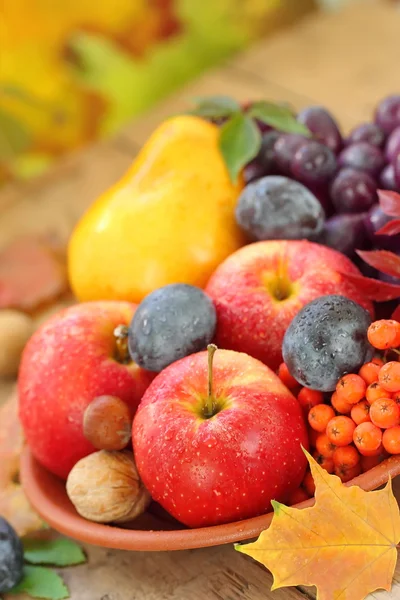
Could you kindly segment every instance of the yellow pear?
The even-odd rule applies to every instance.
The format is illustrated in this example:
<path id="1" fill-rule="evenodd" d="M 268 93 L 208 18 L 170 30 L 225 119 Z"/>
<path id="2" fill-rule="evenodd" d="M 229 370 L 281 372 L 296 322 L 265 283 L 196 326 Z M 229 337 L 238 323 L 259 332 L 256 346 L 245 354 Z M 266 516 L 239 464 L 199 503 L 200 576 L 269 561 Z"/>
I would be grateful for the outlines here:
<path id="1" fill-rule="evenodd" d="M 151 136 L 124 177 L 98 198 L 78 223 L 71 237 L 68 250 L 68 263 L 70 282 L 74 293 L 79 300 L 121 299 L 138 302 L 155 289 L 170 283 L 186 283 L 203 287 L 218 264 L 244 243 L 234 217 L 234 211 L 239 193 L 244 186 L 241 178 L 236 185 L 231 182 L 218 146 L 218 126 L 193 116 L 177 116 L 165 121 Z"/>

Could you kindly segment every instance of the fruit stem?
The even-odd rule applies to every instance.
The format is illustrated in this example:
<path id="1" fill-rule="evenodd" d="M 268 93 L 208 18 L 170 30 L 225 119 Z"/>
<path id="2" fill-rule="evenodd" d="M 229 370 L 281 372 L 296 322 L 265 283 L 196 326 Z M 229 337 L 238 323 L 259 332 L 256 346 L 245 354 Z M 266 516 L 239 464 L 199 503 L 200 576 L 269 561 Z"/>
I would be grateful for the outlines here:
<path id="1" fill-rule="evenodd" d="M 205 416 L 208 418 L 212 417 L 214 413 L 213 383 L 213 358 L 215 353 L 217 349 L 217 346 L 213 344 L 209 344 L 207 347 L 208 355 L 208 390 L 207 401 L 205 409 Z"/>
<path id="2" fill-rule="evenodd" d="M 116 345 L 116 360 L 123 364 L 128 364 L 131 360 L 128 348 L 128 327 L 122 324 L 117 326 L 114 330 L 114 334 Z"/>

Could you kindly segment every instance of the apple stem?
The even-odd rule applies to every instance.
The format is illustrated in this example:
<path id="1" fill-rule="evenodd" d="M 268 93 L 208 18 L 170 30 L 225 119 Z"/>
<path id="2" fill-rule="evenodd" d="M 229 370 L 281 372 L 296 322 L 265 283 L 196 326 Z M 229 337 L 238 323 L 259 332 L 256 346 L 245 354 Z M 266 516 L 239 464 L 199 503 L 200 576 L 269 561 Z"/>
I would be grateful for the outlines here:
<path id="1" fill-rule="evenodd" d="M 210 344 L 207 346 L 208 356 L 208 391 L 206 409 L 205 413 L 208 418 L 212 417 L 214 413 L 213 383 L 213 361 L 214 355 L 218 347 L 214 344 Z"/>
<path id="2" fill-rule="evenodd" d="M 114 330 L 114 334 L 116 345 L 116 360 L 124 365 L 132 361 L 131 360 L 128 348 L 128 327 L 122 324 L 117 326 Z"/>

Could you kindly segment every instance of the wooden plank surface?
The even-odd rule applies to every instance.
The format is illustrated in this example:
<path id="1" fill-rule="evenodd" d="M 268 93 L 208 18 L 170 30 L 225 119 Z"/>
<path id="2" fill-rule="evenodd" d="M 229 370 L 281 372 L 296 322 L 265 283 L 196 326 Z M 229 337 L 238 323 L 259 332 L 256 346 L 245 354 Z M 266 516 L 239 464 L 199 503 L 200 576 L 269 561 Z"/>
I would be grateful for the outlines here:
<path id="1" fill-rule="evenodd" d="M 264 42 L 226 65 L 207 74 L 165 101 L 149 114 L 131 124 L 112 140 L 89 148 L 63 161 L 50 173 L 28 184 L 11 186 L 0 194 L 0 247 L 19 234 L 34 232 L 56 233 L 65 241 L 78 217 L 93 199 L 122 175 L 151 131 L 162 119 L 187 107 L 187 99 L 200 94 L 232 94 L 240 100 L 263 98 L 289 101 L 297 108 L 313 103 L 321 103 L 332 109 L 347 129 L 356 123 L 370 118 L 372 109 L 378 99 L 393 91 L 399 92 L 398 61 L 400 46 L 400 13 L 388 1 L 360 0 L 341 14 L 312 16 L 284 32 Z M 271 575 L 259 565 L 228 547 L 172 553 L 130 553 L 87 547 L 88 565 L 64 570 L 64 575 L 70 587 L 72 600 L 299 600 L 314 597 L 312 588 L 304 592 L 293 588 L 269 592 L 272 580 Z M 390 598 L 400 600 L 400 564 L 396 570 L 394 587 L 390 594 L 378 592 L 369 597 L 378 599 Z M 0 403 L 9 393 L 13 382 L 5 382 L 0 387 Z"/>

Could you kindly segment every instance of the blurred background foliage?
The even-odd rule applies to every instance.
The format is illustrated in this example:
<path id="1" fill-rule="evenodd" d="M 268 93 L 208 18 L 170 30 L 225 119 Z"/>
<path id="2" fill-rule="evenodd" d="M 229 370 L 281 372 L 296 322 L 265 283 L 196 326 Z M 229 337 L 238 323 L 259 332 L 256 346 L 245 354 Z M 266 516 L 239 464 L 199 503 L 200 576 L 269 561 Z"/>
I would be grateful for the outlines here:
<path id="1" fill-rule="evenodd" d="M 110 135 L 130 119 L 148 108 L 155 102 L 203 70 L 244 47 L 266 32 L 269 16 L 284 0 L 17 0 L 2 0 L 0 26 L 0 182 L 29 177 L 42 171 L 56 158 L 90 141 Z"/>

